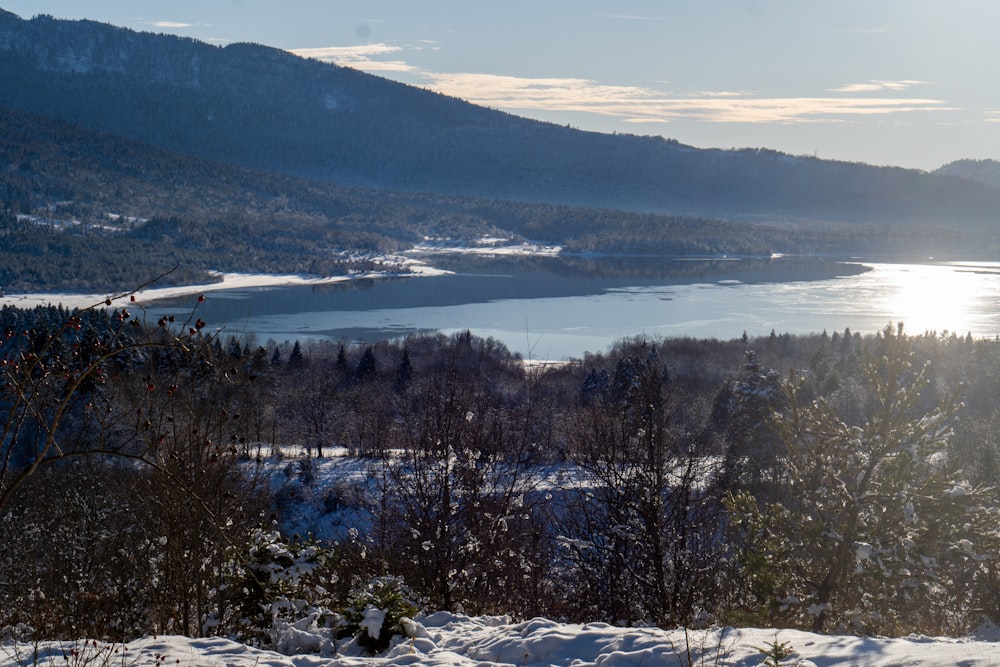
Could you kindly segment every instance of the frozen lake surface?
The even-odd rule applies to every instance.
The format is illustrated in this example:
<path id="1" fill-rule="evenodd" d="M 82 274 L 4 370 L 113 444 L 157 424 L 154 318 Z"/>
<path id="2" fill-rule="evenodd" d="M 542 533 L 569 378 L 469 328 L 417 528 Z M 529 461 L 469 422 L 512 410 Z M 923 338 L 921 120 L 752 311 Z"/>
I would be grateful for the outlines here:
<path id="1" fill-rule="evenodd" d="M 356 281 L 326 285 L 238 289 L 213 291 L 198 312 L 210 325 L 238 335 L 252 334 L 258 342 L 319 338 L 369 342 L 424 330 L 457 331 L 468 329 L 477 335 L 494 337 L 529 359 L 580 358 L 586 351 L 603 351 L 620 338 L 636 335 L 730 339 L 748 335 L 834 331 L 872 332 L 901 321 L 908 333 L 949 332 L 990 338 L 1000 334 L 1000 262 L 931 261 L 915 263 L 853 261 L 837 262 L 783 258 L 768 260 L 674 260 L 656 259 L 464 258 L 451 261 L 451 275 L 418 278 Z M 153 305 L 151 312 L 186 311 L 191 298 Z"/>

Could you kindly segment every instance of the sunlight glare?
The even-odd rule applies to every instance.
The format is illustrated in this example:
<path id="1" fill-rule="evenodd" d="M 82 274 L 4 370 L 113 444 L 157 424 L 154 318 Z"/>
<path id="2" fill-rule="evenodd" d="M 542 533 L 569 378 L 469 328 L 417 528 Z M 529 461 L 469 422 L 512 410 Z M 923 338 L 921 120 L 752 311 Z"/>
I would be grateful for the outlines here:
<path id="1" fill-rule="evenodd" d="M 978 329 L 978 307 L 985 295 L 982 277 L 977 273 L 990 270 L 985 267 L 952 264 L 948 265 L 897 265 L 894 270 L 884 272 L 885 312 L 891 316 L 892 323 L 902 323 L 908 333 L 916 335 L 932 332 L 942 335 L 949 333 L 965 334 Z"/>

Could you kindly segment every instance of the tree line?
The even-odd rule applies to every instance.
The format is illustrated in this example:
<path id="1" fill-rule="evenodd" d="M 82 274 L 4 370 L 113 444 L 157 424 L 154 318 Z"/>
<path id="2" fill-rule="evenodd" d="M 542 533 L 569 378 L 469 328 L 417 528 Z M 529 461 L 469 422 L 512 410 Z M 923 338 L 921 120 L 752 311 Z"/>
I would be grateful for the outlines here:
<path id="1" fill-rule="evenodd" d="M 279 344 L 211 335 L 195 309 L 186 323 L 127 308 L 75 311 L 3 308 L 0 479 L 0 626 L 37 637 L 90 636 L 123 639 L 146 633 L 220 634 L 275 647 L 281 626 L 305 620 L 337 629 L 364 598 L 389 588 L 416 608 L 667 626 L 730 623 L 878 634 L 958 634 L 1000 613 L 997 571 L 997 388 L 1000 342 L 931 332 L 913 336 L 892 325 L 873 336 L 843 333 L 716 340 L 632 338 L 568 364 L 535 369 L 496 341 L 463 333 L 417 335 L 371 345 L 331 342 Z"/>

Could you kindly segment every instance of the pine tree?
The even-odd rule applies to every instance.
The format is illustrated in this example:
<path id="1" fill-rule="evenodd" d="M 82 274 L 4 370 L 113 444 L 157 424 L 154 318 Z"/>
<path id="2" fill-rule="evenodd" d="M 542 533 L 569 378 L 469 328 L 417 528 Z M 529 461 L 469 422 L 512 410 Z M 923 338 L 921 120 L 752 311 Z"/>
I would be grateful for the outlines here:
<path id="1" fill-rule="evenodd" d="M 743 377 L 727 384 L 717 396 L 710 421 L 721 427 L 725 448 L 721 483 L 729 490 L 746 489 L 759 498 L 779 482 L 783 472 L 781 459 L 786 452 L 777 418 L 789 408 L 780 373 L 761 364 L 754 352 L 747 351 Z"/>
<path id="2" fill-rule="evenodd" d="M 294 367 L 302 365 L 305 362 L 301 348 L 300 342 L 296 339 L 289 357 L 289 366 Z"/>
<path id="3" fill-rule="evenodd" d="M 407 349 L 404 348 L 399 366 L 397 368 L 395 387 L 396 391 L 401 393 L 406 391 L 412 382 L 413 376 L 413 366 Z"/>
<path id="4" fill-rule="evenodd" d="M 376 372 L 376 361 L 372 346 L 367 346 L 355 370 L 355 378 L 361 382 L 374 376 Z"/>
<path id="5" fill-rule="evenodd" d="M 960 606 L 956 600 L 940 600 L 941 595 L 963 595 L 940 585 L 950 578 L 949 567 L 966 566 L 974 553 L 984 551 L 996 529 L 972 489 L 946 465 L 943 454 L 959 404 L 949 396 L 928 410 L 922 409 L 922 392 L 927 386 L 927 368 L 912 365 L 911 340 L 889 327 L 877 340 L 876 349 L 869 354 L 864 368 L 872 399 L 868 415 L 859 423 L 849 423 L 821 399 L 799 406 L 796 382 L 788 382 L 791 410 L 786 422 L 788 492 L 779 501 L 764 505 L 747 493 L 732 495 L 728 501 L 744 542 L 742 561 L 765 622 L 784 617 L 821 633 L 834 624 L 840 629 L 881 633 L 922 631 L 930 610 L 945 603 L 945 609 Z"/>

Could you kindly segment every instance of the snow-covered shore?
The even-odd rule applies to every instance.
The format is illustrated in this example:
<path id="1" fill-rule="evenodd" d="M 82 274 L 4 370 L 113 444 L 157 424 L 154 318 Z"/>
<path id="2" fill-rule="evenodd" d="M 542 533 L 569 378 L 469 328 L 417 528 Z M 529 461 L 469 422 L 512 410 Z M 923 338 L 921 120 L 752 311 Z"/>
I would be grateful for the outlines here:
<path id="1" fill-rule="evenodd" d="M 440 275 L 446 272 L 408 258 L 404 262 L 408 272 L 404 274 L 392 272 L 371 272 L 329 277 L 322 277 L 304 274 L 268 274 L 214 273 L 220 278 L 219 282 L 191 285 L 164 287 L 152 287 L 131 292 L 122 292 L 106 294 L 92 293 L 59 293 L 53 292 L 0 295 L 0 305 L 9 305 L 25 308 L 48 305 L 62 305 L 68 308 L 84 308 L 105 303 L 106 299 L 121 299 L 134 294 L 137 303 L 144 304 L 163 299 L 202 294 L 220 290 L 297 285 L 319 285 L 368 278 L 384 278 L 402 275 L 423 276 Z"/>
<path id="2" fill-rule="evenodd" d="M 125 664 L 137 667 L 185 666 L 270 667 L 379 667 L 419 665 L 429 667 L 619 667 L 640 665 L 756 667 L 764 663 L 766 651 L 779 644 L 791 653 L 779 663 L 789 667 L 896 667 L 983 666 L 1000 664 L 1000 644 L 982 639 L 949 639 L 918 636 L 894 639 L 814 634 L 793 630 L 719 628 L 687 631 L 652 628 L 620 628 L 601 623 L 563 624 L 539 617 L 515 624 L 505 617 L 472 617 L 440 612 L 416 619 L 414 637 L 403 639 L 381 656 L 367 657 L 351 642 L 335 647 L 329 631 L 313 627 L 287 628 L 296 641 L 284 643 L 288 649 L 307 648 L 321 651 L 289 655 L 257 649 L 222 638 L 148 637 L 123 645 L 75 642 L 42 642 L 38 644 L 0 643 L 0 667 L 27 665 Z"/>
<path id="3" fill-rule="evenodd" d="M 131 292 L 120 292 L 111 294 L 46 292 L 42 293 L 23 293 L 0 295 L 0 305 L 11 305 L 23 308 L 48 305 L 62 305 L 68 308 L 85 308 L 105 303 L 107 298 L 118 299 L 134 295 L 138 303 L 143 304 L 162 299 L 201 294 L 219 290 L 298 285 L 319 285 L 361 279 L 372 279 L 405 276 L 433 276 L 451 273 L 431 266 L 420 257 L 449 253 L 507 255 L 533 255 L 554 256 L 560 252 L 561 247 L 524 243 L 511 244 L 505 239 L 484 238 L 467 245 L 435 244 L 428 241 L 398 255 L 371 258 L 387 266 L 401 266 L 406 272 L 382 271 L 327 277 L 303 274 L 255 274 L 212 272 L 221 280 L 212 283 L 165 287 L 152 287 Z"/>

